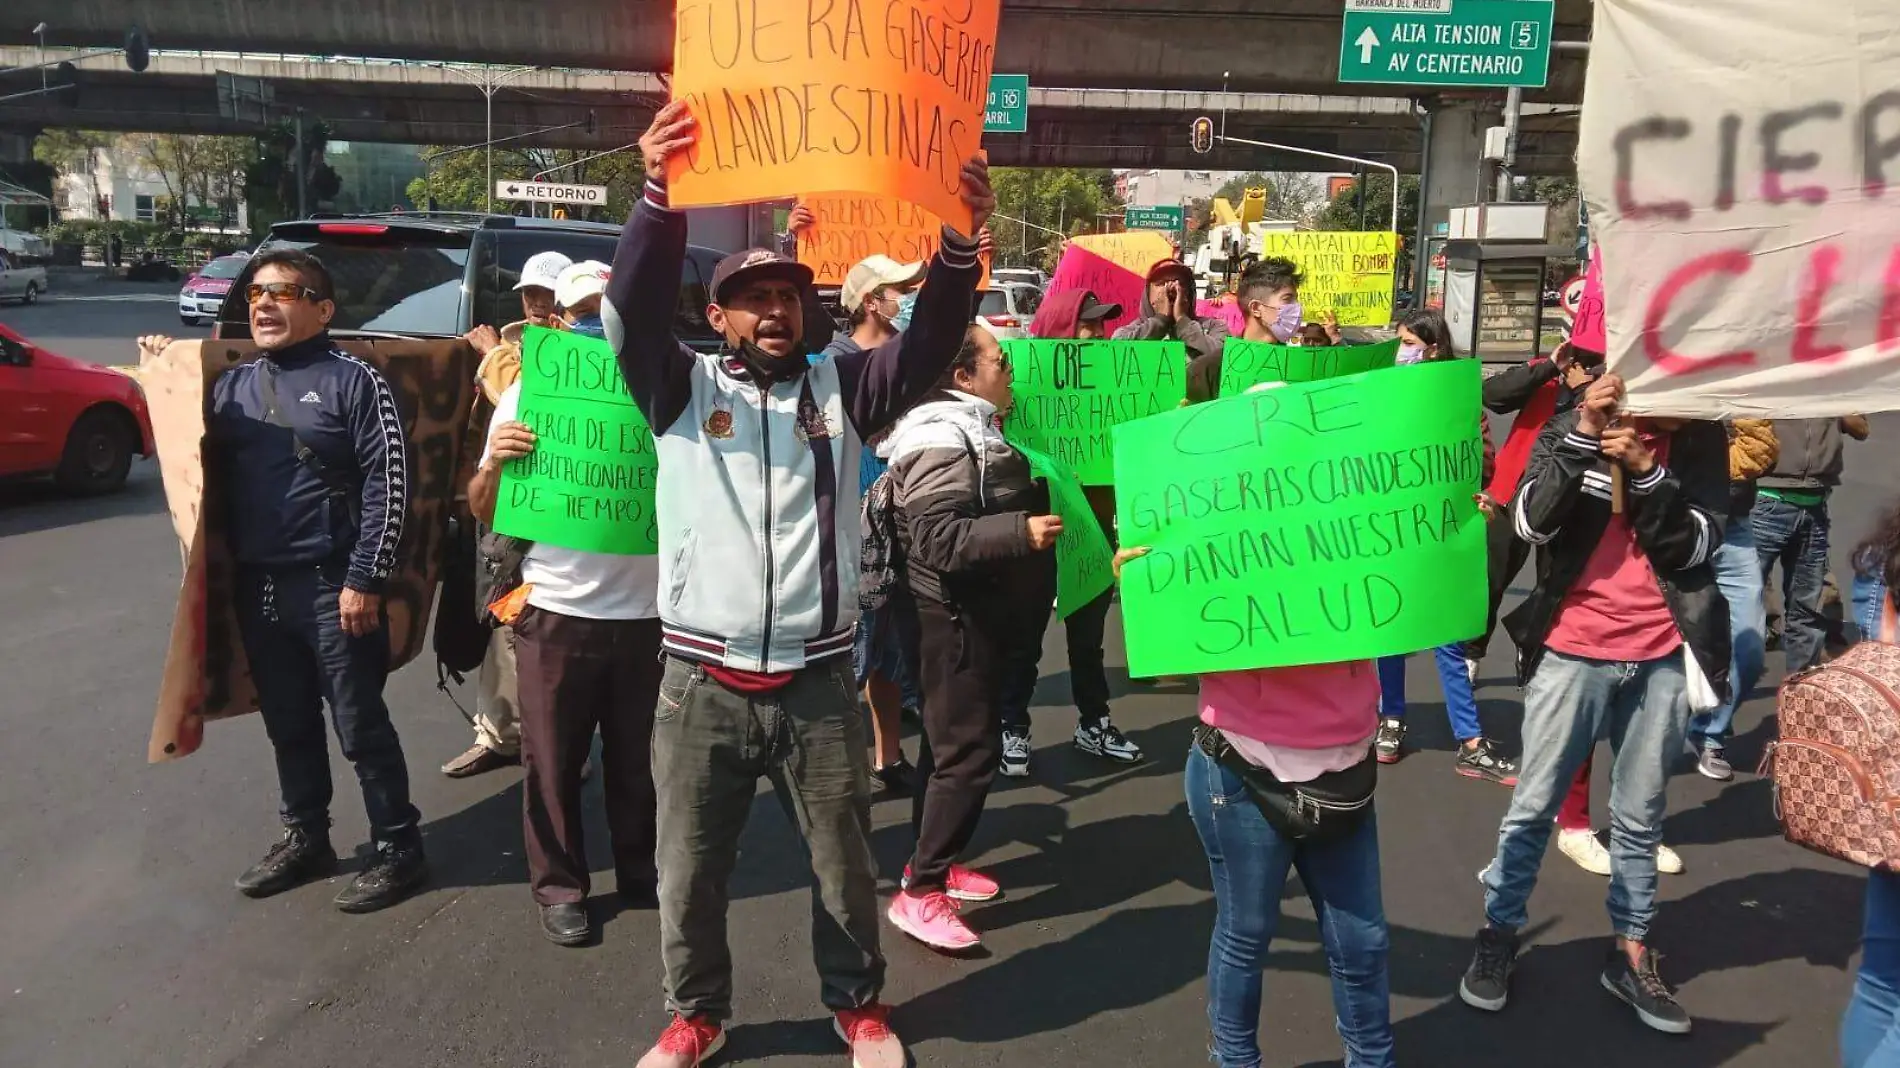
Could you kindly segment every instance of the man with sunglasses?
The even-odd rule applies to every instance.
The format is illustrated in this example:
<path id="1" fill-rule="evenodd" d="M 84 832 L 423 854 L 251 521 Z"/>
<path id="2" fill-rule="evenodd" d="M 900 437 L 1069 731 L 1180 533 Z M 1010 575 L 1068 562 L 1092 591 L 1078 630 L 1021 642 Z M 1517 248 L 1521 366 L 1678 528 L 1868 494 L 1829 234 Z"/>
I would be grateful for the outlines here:
<path id="1" fill-rule="evenodd" d="M 405 435 L 391 388 L 376 368 L 338 349 L 326 330 L 336 311 L 332 279 L 320 260 L 300 249 L 266 250 L 251 261 L 245 293 L 258 359 L 222 373 L 208 403 L 205 449 L 207 491 L 237 564 L 236 603 L 239 630 L 275 756 L 282 797 L 283 837 L 236 884 L 246 896 L 263 898 L 333 874 L 338 862 L 329 834 L 332 783 L 322 709 L 327 700 L 341 750 L 356 769 L 376 849 L 371 860 L 335 899 L 341 911 L 363 914 L 393 905 L 420 888 L 427 876 L 417 811 L 411 803 L 405 758 L 382 694 L 391 659 L 381 592 L 395 565 L 406 512 L 409 479 Z M 161 352 L 166 338 L 151 338 L 141 344 Z"/>

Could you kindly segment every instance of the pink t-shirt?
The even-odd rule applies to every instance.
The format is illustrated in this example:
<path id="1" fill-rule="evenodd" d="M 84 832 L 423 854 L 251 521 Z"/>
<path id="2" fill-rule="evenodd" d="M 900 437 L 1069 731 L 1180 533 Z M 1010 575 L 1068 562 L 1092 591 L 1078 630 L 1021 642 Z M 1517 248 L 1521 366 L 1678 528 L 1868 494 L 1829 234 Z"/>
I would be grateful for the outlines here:
<path id="1" fill-rule="evenodd" d="M 1377 725 L 1378 679 L 1371 660 L 1208 674 L 1200 677 L 1200 719 L 1221 731 L 1246 760 L 1267 769 L 1284 782 L 1302 782 L 1352 766 L 1363 760 Z"/>
<path id="2" fill-rule="evenodd" d="M 1625 515 L 1613 514 L 1583 570 L 1560 606 L 1545 642 L 1546 647 L 1571 655 L 1606 661 L 1649 661 L 1668 655 L 1684 643 L 1648 558 L 1643 552 Z M 1667 438 L 1642 435 L 1660 462 L 1666 455 Z"/>

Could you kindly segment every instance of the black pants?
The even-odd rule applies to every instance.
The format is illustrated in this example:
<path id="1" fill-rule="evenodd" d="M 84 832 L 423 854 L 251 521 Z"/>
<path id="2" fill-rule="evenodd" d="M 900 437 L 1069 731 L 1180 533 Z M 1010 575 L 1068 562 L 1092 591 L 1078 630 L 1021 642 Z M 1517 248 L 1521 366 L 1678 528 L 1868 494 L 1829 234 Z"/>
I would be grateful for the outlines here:
<path id="1" fill-rule="evenodd" d="M 576 903 L 586 899 L 591 885 L 583 835 L 582 774 L 597 727 L 601 736 L 603 791 L 618 888 L 623 894 L 655 887 L 656 802 L 651 767 L 653 721 L 663 667 L 659 659 L 661 635 L 659 619 L 601 620 L 574 617 L 529 606 L 515 625 L 524 777 L 523 826 L 532 895 L 538 904 Z"/>
<path id="2" fill-rule="evenodd" d="M 1485 628 L 1481 635 L 1467 642 L 1466 656 L 1479 661 L 1484 657 L 1496 627 L 1502 601 L 1511 583 L 1523 569 L 1531 554 L 1532 546 L 1515 534 L 1514 514 L 1506 506 L 1487 526 L 1487 561 L 1489 597 Z"/>
<path id="3" fill-rule="evenodd" d="M 410 844 L 419 841 L 419 814 L 411 803 L 404 755 L 383 696 L 390 658 L 388 625 L 357 638 L 342 630 L 339 602 L 343 565 L 275 570 L 241 569 L 238 584 L 239 633 L 251 668 L 267 733 L 274 748 L 282 798 L 282 822 L 327 837 L 333 789 L 322 710 L 327 701 L 341 751 L 356 769 L 373 838 L 379 844 Z"/>
<path id="4" fill-rule="evenodd" d="M 919 626 L 913 631 L 918 645 L 909 655 L 918 672 L 925 696 L 921 712 L 924 739 L 918 762 L 918 789 L 913 792 L 913 829 L 917 842 L 910 863 L 910 888 L 920 891 L 943 890 L 950 863 L 967 849 L 981 815 L 1001 756 L 1001 730 L 997 701 L 1007 637 L 992 627 L 972 624 L 970 618 L 926 597 L 916 604 Z"/>
<path id="5" fill-rule="evenodd" d="M 1064 619 L 1072 700 L 1078 712 L 1078 723 L 1087 728 L 1109 717 L 1111 695 L 1106 675 L 1104 650 L 1106 622 L 1114 597 L 1113 587 Z M 1029 708 L 1039 676 L 1044 634 L 1053 611 L 1049 597 L 1029 607 L 1034 620 L 1021 631 L 1021 638 L 1012 642 L 1007 652 L 1000 698 L 1002 726 L 1006 729 L 1027 733 L 1030 728 Z M 1115 499 L 1112 487 L 1088 487 L 1086 492 L 1093 511 L 1112 549 L 1119 546 L 1115 526 Z"/>

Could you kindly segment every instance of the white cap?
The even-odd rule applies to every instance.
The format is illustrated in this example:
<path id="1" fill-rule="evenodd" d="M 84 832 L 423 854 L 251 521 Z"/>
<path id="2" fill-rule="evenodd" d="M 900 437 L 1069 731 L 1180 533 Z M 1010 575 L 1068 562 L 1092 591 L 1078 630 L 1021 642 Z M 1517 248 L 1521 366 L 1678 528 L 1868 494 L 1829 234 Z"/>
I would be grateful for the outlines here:
<path id="1" fill-rule="evenodd" d="M 531 286 L 555 290 L 560 274 L 574 262 L 564 254 L 552 251 L 544 251 L 531 256 L 524 264 L 515 291 Z"/>
<path id="2" fill-rule="evenodd" d="M 557 303 L 563 308 L 572 308 L 587 298 L 603 295 L 612 271 L 608 264 L 595 260 L 587 260 L 574 263 L 562 271 L 554 287 Z"/>
<path id="3" fill-rule="evenodd" d="M 866 258 L 851 268 L 846 275 L 840 291 L 840 302 L 847 312 L 856 312 L 869 295 L 884 286 L 906 286 L 916 283 L 924 276 L 926 265 L 923 261 L 902 264 L 883 254 L 875 254 Z"/>

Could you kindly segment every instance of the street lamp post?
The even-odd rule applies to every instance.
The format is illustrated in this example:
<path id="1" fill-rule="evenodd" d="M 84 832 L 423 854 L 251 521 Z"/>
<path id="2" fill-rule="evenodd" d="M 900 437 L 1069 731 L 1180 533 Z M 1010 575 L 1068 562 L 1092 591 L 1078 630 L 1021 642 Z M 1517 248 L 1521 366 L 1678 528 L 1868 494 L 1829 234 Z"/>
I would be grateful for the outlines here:
<path id="1" fill-rule="evenodd" d="M 493 115 L 493 101 L 495 94 L 509 82 L 520 76 L 541 69 L 536 66 L 523 66 L 496 73 L 485 63 L 476 73 L 458 66 L 443 64 L 440 68 L 460 76 L 484 94 L 486 109 L 486 125 L 484 141 L 488 144 L 486 152 L 486 186 L 484 192 L 485 211 L 492 213 L 493 177 L 492 171 Z"/>

